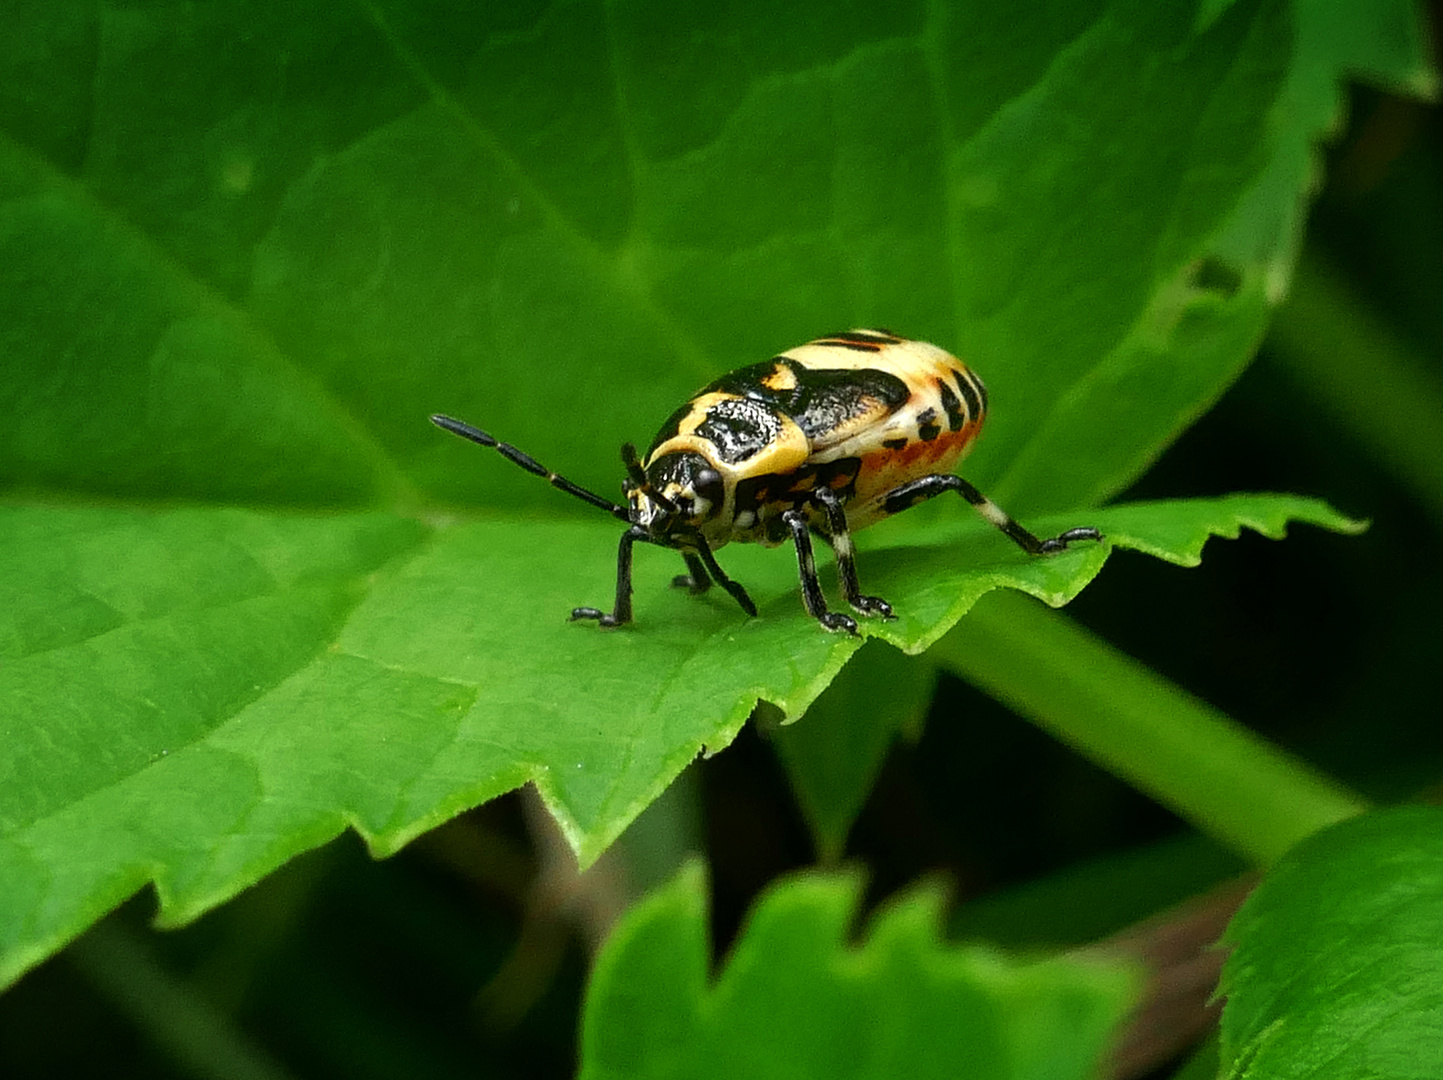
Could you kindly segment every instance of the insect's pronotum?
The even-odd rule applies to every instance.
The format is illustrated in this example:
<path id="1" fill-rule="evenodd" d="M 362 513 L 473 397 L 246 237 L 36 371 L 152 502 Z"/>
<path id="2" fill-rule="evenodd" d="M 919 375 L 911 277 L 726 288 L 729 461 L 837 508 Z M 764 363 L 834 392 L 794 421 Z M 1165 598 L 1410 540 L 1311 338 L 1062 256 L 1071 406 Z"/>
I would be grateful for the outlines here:
<path id="1" fill-rule="evenodd" d="M 561 490 L 608 512 L 628 526 L 620 540 L 615 601 L 611 611 L 577 606 L 570 617 L 615 627 L 632 621 L 632 548 L 638 541 L 679 550 L 688 568 L 674 583 L 699 593 L 719 583 L 750 616 L 758 612 L 747 591 L 720 568 L 713 553 L 728 542 L 793 543 L 797 552 L 803 604 L 824 629 L 856 633 L 856 619 L 828 608 L 814 565 L 811 537 L 814 533 L 833 547 L 843 599 L 862 616 L 893 618 L 892 606 L 859 590 L 851 533 L 944 492 L 956 492 L 1025 551 L 1040 556 L 1063 550 L 1074 541 L 1103 539 L 1097 528 L 1077 527 L 1045 540 L 1034 536 L 968 482 L 950 473 L 980 432 L 987 408 L 986 389 L 962 361 L 936 346 L 876 329 L 860 329 L 829 335 L 719 378 L 678 409 L 663 425 L 642 460 L 629 442 L 621 450 L 627 473 L 624 507 L 582 488 L 482 430 L 440 414 L 430 418 L 446 430 L 492 449 Z"/>

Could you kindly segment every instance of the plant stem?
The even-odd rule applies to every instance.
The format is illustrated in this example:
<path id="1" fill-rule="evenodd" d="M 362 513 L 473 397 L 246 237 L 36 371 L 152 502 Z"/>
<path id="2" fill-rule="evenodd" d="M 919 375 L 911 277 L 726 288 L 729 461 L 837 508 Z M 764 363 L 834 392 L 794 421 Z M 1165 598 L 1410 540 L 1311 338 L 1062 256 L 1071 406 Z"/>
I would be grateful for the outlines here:
<path id="1" fill-rule="evenodd" d="M 1361 798 L 1111 646 L 1063 616 L 1022 595 L 1000 591 L 984 599 L 952 632 L 937 643 L 931 654 L 941 665 L 980 687 L 1039 726 L 1181 815 L 1207 834 L 1261 865 L 1269 865 L 1306 835 L 1366 809 Z"/>
<path id="2" fill-rule="evenodd" d="M 1443 384 L 1436 375 L 1436 363 L 1371 310 L 1336 269 L 1315 254 L 1307 254 L 1297 267 L 1292 294 L 1275 318 L 1267 341 L 1269 361 L 1288 372 L 1301 392 L 1313 398 L 1376 461 L 1413 490 L 1436 519 L 1443 522 L 1443 474 L 1435 465 L 1443 456 Z"/>
<path id="3" fill-rule="evenodd" d="M 100 923 L 71 945 L 67 955 L 118 1012 L 132 1020 L 138 1032 L 174 1061 L 187 1076 L 233 1080 L 289 1080 L 291 1074 L 242 1032 L 231 1016 L 209 1003 L 182 979 L 169 972 L 157 960 L 142 934 L 132 933 L 112 919 Z"/>

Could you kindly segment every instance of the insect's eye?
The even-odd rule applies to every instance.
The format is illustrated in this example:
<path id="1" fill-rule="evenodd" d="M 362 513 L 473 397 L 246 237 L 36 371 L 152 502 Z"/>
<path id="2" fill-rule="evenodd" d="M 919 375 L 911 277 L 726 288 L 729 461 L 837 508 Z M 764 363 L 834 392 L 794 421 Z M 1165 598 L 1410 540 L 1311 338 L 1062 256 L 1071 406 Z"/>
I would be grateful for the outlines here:
<path id="1" fill-rule="evenodd" d="M 708 468 L 703 468 L 693 475 L 693 489 L 698 497 L 707 501 L 715 506 L 721 504 L 725 497 L 725 491 L 721 474 L 715 470 Z"/>

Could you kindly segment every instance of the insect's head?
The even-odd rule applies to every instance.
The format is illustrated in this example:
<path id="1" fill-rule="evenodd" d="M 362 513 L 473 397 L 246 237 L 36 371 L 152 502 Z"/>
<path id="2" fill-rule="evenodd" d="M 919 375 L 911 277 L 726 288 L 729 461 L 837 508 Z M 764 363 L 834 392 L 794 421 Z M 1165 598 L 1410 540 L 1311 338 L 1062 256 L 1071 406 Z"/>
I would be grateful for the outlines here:
<path id="1" fill-rule="evenodd" d="M 628 475 L 624 488 L 631 519 L 655 537 L 674 537 L 697 530 L 722 511 L 725 500 L 724 478 L 703 455 L 691 451 L 673 452 L 657 458 L 643 469 L 633 446 L 628 444 L 622 448 Z"/>

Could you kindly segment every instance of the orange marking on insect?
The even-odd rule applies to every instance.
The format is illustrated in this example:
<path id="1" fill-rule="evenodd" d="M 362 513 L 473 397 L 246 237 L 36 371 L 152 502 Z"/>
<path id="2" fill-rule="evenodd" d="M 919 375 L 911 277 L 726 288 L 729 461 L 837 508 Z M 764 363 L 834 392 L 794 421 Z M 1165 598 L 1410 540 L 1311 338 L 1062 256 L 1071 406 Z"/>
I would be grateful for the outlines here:
<path id="1" fill-rule="evenodd" d="M 762 384 L 773 390 L 786 391 L 795 389 L 797 385 L 797 379 L 795 373 L 789 368 L 779 363 L 772 373 L 761 379 Z"/>
<path id="2" fill-rule="evenodd" d="M 858 351 L 880 352 L 889 343 L 857 339 L 826 338 L 816 340 L 813 344 L 828 346 L 838 346 Z"/>
<path id="3" fill-rule="evenodd" d="M 880 450 L 863 456 L 856 482 L 857 500 L 864 501 L 900 484 L 930 472 L 949 472 L 961 458 L 978 432 L 979 425 L 968 424 L 956 432 L 947 432 L 930 441 L 917 440 L 898 450 Z"/>

